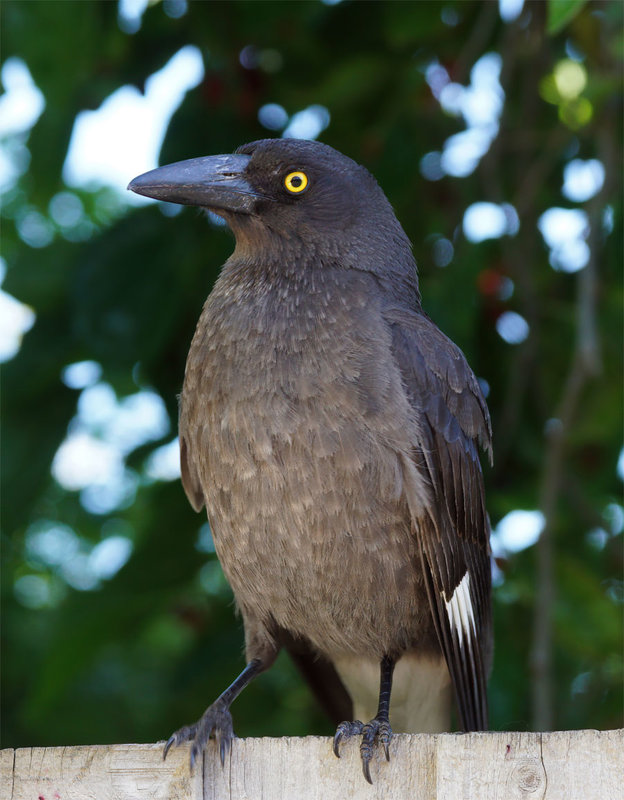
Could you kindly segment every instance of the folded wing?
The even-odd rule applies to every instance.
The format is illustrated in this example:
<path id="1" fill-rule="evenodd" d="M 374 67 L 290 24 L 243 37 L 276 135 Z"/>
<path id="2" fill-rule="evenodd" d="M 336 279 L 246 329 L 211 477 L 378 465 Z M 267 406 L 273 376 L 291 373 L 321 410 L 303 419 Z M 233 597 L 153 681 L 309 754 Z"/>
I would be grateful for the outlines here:
<path id="1" fill-rule="evenodd" d="M 488 517 L 485 507 L 483 478 L 478 456 L 478 444 L 491 453 L 491 429 L 488 411 L 479 386 L 462 353 L 425 315 L 400 308 L 387 310 L 386 319 L 392 330 L 393 354 L 400 369 L 405 390 L 420 422 L 420 440 L 413 443 L 411 462 L 405 468 L 416 469 L 429 485 L 431 501 L 425 506 L 408 496 L 414 534 L 418 538 L 430 604 L 439 640 L 452 679 L 462 728 L 467 731 L 488 729 L 488 712 L 486 686 L 491 657 L 491 576 Z"/>

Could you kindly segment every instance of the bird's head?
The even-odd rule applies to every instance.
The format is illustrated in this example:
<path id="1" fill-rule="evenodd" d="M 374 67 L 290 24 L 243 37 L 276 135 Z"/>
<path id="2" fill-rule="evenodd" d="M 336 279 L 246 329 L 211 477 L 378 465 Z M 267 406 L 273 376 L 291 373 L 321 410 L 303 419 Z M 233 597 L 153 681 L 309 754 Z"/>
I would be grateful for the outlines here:
<path id="1" fill-rule="evenodd" d="M 240 253 L 260 255 L 269 252 L 283 254 L 291 248 L 313 250 L 315 257 L 378 272 L 376 261 L 383 254 L 387 263 L 401 262 L 415 275 L 410 243 L 397 220 L 390 204 L 374 178 L 364 167 L 327 145 L 312 141 L 291 139 L 266 139 L 243 145 L 233 154 L 201 157 L 164 166 L 138 176 L 129 185 L 129 189 L 139 194 L 161 200 L 206 208 L 223 217 L 234 233 Z"/>

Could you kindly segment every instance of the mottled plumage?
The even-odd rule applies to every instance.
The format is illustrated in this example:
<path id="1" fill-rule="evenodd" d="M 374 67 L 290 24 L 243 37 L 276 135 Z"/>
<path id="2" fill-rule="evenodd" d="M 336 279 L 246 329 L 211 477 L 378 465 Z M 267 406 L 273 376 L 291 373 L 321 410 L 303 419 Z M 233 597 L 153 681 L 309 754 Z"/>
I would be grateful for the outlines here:
<path id="1" fill-rule="evenodd" d="M 188 356 L 180 408 L 181 480 L 195 510 L 206 506 L 218 555 L 244 620 L 248 669 L 197 723 L 174 734 L 168 745 L 194 737 L 196 756 L 212 732 L 221 740 L 222 757 L 231 733 L 230 702 L 251 677 L 270 666 L 282 645 L 288 648 L 329 713 L 340 719 L 350 703 L 372 723 L 343 723 L 338 729 L 335 750 L 343 737 L 361 732 L 365 776 L 376 739 L 386 746 L 391 735 L 387 704 L 396 663 L 390 716 L 396 730 L 442 731 L 449 728 L 448 689 L 452 684 L 464 730 L 487 729 L 486 684 L 491 652 L 489 530 L 477 444 L 492 452 L 489 416 L 479 386 L 459 349 L 439 331 L 422 310 L 411 246 L 381 189 L 366 170 L 326 145 L 296 140 L 266 140 L 243 146 L 236 155 L 193 160 L 161 168 L 136 179 L 129 188 L 149 196 L 208 207 L 224 217 L 236 236 L 236 246 L 204 306 Z M 308 185 L 289 190 L 286 176 L 303 175 Z M 381 662 L 381 699 L 375 716 Z"/>

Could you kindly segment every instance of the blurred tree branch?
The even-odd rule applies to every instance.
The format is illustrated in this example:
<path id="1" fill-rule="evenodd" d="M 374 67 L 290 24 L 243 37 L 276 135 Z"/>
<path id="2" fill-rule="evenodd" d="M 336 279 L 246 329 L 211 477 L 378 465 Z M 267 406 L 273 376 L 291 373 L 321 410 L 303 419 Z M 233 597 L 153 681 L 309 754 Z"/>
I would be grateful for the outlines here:
<path id="1" fill-rule="evenodd" d="M 553 691 L 553 609 L 557 592 L 554 565 L 554 540 L 558 519 L 557 508 L 561 492 L 567 480 L 565 464 L 567 438 L 574 425 L 583 391 L 588 381 L 598 376 L 602 369 L 597 325 L 598 273 L 603 238 L 603 212 L 611 195 L 617 163 L 613 138 L 613 127 L 607 118 L 602 118 L 597 132 L 598 154 L 605 168 L 605 180 L 602 188 L 594 197 L 588 206 L 589 232 L 588 236 L 589 258 L 587 265 L 579 271 L 577 279 L 575 346 L 571 364 L 555 414 L 547 421 L 545 430 L 546 446 L 544 468 L 540 482 L 539 506 L 544 515 L 545 523 L 537 545 L 537 590 L 535 602 L 534 633 L 531 653 L 533 725 L 536 730 L 551 731 L 555 723 Z"/>

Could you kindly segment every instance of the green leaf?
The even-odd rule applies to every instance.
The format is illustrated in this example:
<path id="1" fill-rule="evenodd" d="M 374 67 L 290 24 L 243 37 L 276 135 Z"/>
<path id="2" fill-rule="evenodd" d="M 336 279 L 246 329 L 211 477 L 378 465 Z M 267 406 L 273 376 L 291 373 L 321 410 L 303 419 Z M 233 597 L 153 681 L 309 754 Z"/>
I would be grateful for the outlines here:
<path id="1" fill-rule="evenodd" d="M 547 30 L 550 35 L 554 35 L 561 31 L 579 12 L 584 5 L 586 5 L 587 0 L 549 0 L 548 9 Z"/>

